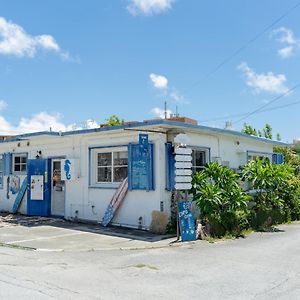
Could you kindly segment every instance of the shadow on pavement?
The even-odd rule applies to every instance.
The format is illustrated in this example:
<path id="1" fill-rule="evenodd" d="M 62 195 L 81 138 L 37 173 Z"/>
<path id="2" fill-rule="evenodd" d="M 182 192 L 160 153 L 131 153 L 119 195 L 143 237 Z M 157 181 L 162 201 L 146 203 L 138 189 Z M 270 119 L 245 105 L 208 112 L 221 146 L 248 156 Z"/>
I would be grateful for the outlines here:
<path id="1" fill-rule="evenodd" d="M 75 230 L 92 233 L 103 235 L 121 237 L 129 239 L 150 242 L 155 242 L 174 237 L 174 234 L 164 235 L 160 235 L 154 234 L 144 230 L 140 230 L 122 227 L 112 226 L 105 227 L 99 224 L 91 223 L 73 222 L 58 218 L 51 218 L 35 216 L 27 216 L 18 214 L 0 213 L 0 229 L 5 227 L 18 226 L 30 227 L 49 226 L 73 230 Z"/>

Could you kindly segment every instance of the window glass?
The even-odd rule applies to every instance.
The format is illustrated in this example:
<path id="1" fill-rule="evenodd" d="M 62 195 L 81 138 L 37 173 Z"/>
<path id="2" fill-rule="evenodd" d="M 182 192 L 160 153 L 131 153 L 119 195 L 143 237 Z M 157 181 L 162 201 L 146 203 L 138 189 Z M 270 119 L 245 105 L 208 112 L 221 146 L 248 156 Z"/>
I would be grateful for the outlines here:
<path id="1" fill-rule="evenodd" d="M 27 166 L 27 155 L 25 154 L 19 154 L 21 155 L 15 154 L 13 157 L 13 171 L 16 172 L 26 172 Z"/>
<path id="2" fill-rule="evenodd" d="M 114 166 L 120 165 L 124 165 L 123 166 L 128 164 L 128 153 L 125 151 L 121 152 L 115 152 L 113 153 L 114 159 Z"/>
<path id="3" fill-rule="evenodd" d="M 127 167 L 115 167 L 114 170 L 114 182 L 122 182 L 127 176 L 128 170 L 127 172 Z"/>
<path id="4" fill-rule="evenodd" d="M 98 166 L 111 166 L 112 162 L 112 154 L 110 153 L 99 153 L 98 156 Z"/>
<path id="5" fill-rule="evenodd" d="M 96 183 L 122 182 L 127 176 L 128 170 L 128 151 L 115 151 L 112 152 L 97 153 L 97 166 Z"/>
<path id="6" fill-rule="evenodd" d="M 201 171 L 204 167 L 207 162 L 206 153 L 206 151 L 200 150 L 194 150 L 196 149 L 192 150 L 192 169 L 193 173 Z"/>
<path id="7" fill-rule="evenodd" d="M 111 167 L 99 167 L 98 170 L 98 182 L 111 182 L 112 176 L 112 171 Z"/>

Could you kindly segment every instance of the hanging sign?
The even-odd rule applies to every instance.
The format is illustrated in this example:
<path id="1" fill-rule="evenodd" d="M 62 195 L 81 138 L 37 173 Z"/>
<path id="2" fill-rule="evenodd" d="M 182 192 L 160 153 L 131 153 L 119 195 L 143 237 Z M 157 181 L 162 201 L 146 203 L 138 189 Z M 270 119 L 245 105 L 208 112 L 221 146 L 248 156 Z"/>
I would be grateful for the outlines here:
<path id="1" fill-rule="evenodd" d="M 183 202 L 178 202 L 178 210 L 179 224 L 182 242 L 187 241 L 192 241 L 196 240 L 195 220 L 194 219 L 192 212 L 192 202 L 190 201 L 181 201 Z"/>

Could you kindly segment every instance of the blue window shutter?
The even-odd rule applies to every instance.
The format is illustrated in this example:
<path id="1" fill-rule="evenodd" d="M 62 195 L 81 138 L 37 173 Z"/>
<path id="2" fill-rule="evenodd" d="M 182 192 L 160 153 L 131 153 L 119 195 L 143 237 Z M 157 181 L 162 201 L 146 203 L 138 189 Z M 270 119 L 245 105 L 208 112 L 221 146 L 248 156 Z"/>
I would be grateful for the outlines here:
<path id="1" fill-rule="evenodd" d="M 279 164 L 283 164 L 284 162 L 284 155 L 282 153 L 278 153 L 277 156 L 277 163 Z"/>
<path id="2" fill-rule="evenodd" d="M 128 189 L 130 190 L 134 189 L 132 187 L 132 146 L 134 146 L 130 143 L 128 146 Z"/>
<path id="3" fill-rule="evenodd" d="M 138 144 L 129 144 L 128 147 L 128 190 L 155 190 L 154 167 L 154 145 L 149 143 L 148 147 L 148 151 L 145 152 L 145 149 Z"/>
<path id="4" fill-rule="evenodd" d="M 281 153 L 274 153 L 272 156 L 272 160 L 273 164 L 283 164 L 284 162 L 284 155 Z"/>
<path id="5" fill-rule="evenodd" d="M 3 162 L 2 167 L 3 175 L 6 176 L 11 175 L 12 173 L 12 154 L 10 153 L 4 153 L 3 156 Z"/>
<path id="6" fill-rule="evenodd" d="M 174 189 L 175 181 L 175 157 L 173 151 L 173 147 L 171 143 L 167 143 L 165 144 L 166 158 L 166 190 L 171 191 Z"/>
<path id="7" fill-rule="evenodd" d="M 154 168 L 154 144 L 149 144 L 149 153 L 148 170 L 148 178 L 149 190 L 155 190 L 155 185 Z"/>

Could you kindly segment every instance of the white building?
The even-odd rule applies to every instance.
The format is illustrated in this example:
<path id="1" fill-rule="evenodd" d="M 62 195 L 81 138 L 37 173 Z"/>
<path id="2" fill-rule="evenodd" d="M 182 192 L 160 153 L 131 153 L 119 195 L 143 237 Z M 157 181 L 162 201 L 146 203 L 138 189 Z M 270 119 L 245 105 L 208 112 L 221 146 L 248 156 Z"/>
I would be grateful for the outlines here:
<path id="1" fill-rule="evenodd" d="M 286 144 L 261 138 L 246 135 L 242 133 L 229 130 L 225 130 L 166 120 L 153 120 L 119 126 L 75 131 L 62 133 L 54 132 L 44 132 L 20 135 L 12 139 L 6 140 L 0 143 L 1 165 L 0 210 L 12 212 L 17 210 L 23 214 L 47 216 L 59 216 L 68 219 L 77 219 L 101 222 L 105 212 L 112 198 L 123 179 L 128 176 L 129 190 L 124 200 L 117 211 L 112 223 L 125 226 L 149 229 L 151 222 L 152 211 L 163 211 L 170 215 L 171 192 L 174 180 L 174 156 L 173 151 L 174 139 L 180 132 L 187 136 L 188 144 L 193 150 L 192 167 L 194 171 L 199 170 L 208 162 L 215 161 L 234 169 L 247 163 L 248 159 L 258 156 L 267 156 L 271 160 L 277 157 L 273 153 L 273 146 Z M 139 134 L 148 135 L 149 143 L 143 146 L 139 145 Z"/>

